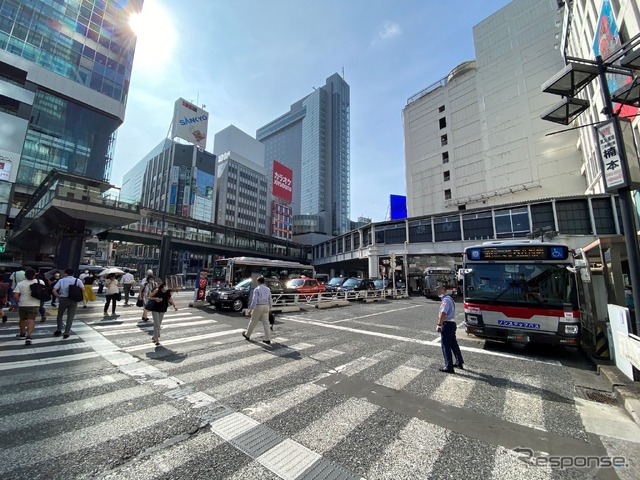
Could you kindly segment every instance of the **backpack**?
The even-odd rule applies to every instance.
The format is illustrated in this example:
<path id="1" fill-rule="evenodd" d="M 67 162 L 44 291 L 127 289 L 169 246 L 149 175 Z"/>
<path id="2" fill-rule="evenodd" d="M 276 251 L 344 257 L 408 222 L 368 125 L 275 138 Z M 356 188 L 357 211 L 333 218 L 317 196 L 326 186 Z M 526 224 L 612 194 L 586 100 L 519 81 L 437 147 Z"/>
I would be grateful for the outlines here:
<path id="1" fill-rule="evenodd" d="M 74 283 L 69 285 L 68 292 L 68 298 L 74 302 L 78 302 L 83 301 L 83 291 L 85 290 L 77 285 L 78 280 L 74 277 Z"/>
<path id="2" fill-rule="evenodd" d="M 37 282 L 30 285 L 31 295 L 33 298 L 38 299 L 45 302 L 51 300 L 51 293 L 49 287 L 45 283 L 38 279 Z"/>

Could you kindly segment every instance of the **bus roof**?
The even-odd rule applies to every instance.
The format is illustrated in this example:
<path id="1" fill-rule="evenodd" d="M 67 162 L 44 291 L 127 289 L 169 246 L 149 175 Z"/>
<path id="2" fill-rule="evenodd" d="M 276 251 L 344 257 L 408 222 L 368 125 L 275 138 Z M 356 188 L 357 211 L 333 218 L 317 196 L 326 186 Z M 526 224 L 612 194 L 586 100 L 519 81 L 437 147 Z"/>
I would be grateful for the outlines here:
<path id="1" fill-rule="evenodd" d="M 261 265 L 265 264 L 285 266 L 299 266 L 312 268 L 312 265 L 299 263 L 299 262 L 280 260 L 276 260 L 263 258 L 251 257 L 230 257 L 216 260 L 216 262 L 227 263 L 230 261 L 237 264 L 254 265 Z"/>

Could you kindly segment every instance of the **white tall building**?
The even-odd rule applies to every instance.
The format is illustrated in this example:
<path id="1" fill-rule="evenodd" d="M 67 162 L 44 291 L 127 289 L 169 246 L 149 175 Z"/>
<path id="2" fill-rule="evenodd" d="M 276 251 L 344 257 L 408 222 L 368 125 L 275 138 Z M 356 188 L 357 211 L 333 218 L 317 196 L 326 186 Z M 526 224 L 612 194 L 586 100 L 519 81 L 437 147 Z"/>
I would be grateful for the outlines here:
<path id="1" fill-rule="evenodd" d="M 540 113 L 558 100 L 541 92 L 541 85 L 565 65 L 557 49 L 562 28 L 562 11 L 555 0 L 515 0 L 477 25 L 473 29 L 476 59 L 461 63 L 446 77 L 410 98 L 403 112 L 408 216 L 412 217 L 528 201 L 535 199 L 585 194 L 586 182 L 581 172 L 582 159 L 575 147 L 578 137 L 576 131 L 545 137 L 554 127 L 540 119 Z"/>
<path id="2" fill-rule="evenodd" d="M 255 232 L 264 235 L 270 235 L 270 223 L 267 206 L 272 202 L 268 189 L 268 181 L 264 164 L 265 148 L 263 144 L 233 125 L 231 125 L 214 135 L 214 151 L 218 157 L 217 174 L 216 205 L 216 224 Z"/>

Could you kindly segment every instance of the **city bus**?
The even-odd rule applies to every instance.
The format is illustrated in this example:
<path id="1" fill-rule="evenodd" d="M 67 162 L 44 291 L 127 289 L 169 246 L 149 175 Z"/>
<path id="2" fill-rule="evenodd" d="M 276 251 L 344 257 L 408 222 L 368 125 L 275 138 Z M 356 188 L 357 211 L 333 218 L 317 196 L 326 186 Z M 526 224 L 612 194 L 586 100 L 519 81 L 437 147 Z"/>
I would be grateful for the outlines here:
<path id="1" fill-rule="evenodd" d="M 254 274 L 259 274 L 264 277 L 275 278 L 286 281 L 291 278 L 305 276 L 313 279 L 315 272 L 313 266 L 290 261 L 277 260 L 249 257 L 235 257 L 215 260 L 212 275 L 213 284 L 230 287 L 235 285 L 241 281 L 250 277 Z"/>
<path id="2" fill-rule="evenodd" d="M 573 271 L 573 259 L 566 245 L 529 240 L 516 241 L 494 241 L 466 248 L 464 252 L 464 264 L 463 295 L 466 332 L 482 338 L 520 343 L 540 343 L 573 346 L 579 346 L 581 329 L 576 280 Z"/>
<path id="3" fill-rule="evenodd" d="M 438 296 L 437 287 L 444 286 L 447 294 L 454 296 L 458 296 L 458 284 L 455 270 L 447 267 L 427 267 L 424 272 L 424 283 L 423 294 L 428 298 L 437 298 Z"/>

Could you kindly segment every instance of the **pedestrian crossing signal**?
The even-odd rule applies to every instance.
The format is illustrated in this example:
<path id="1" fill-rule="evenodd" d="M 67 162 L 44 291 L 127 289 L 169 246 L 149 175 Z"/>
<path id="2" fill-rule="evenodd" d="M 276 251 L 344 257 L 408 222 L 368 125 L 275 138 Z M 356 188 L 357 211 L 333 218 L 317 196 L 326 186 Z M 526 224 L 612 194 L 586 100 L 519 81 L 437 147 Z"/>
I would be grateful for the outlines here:
<path id="1" fill-rule="evenodd" d="M 6 242 L 0 242 L 0 253 L 1 253 L 5 252 L 6 246 Z"/>

